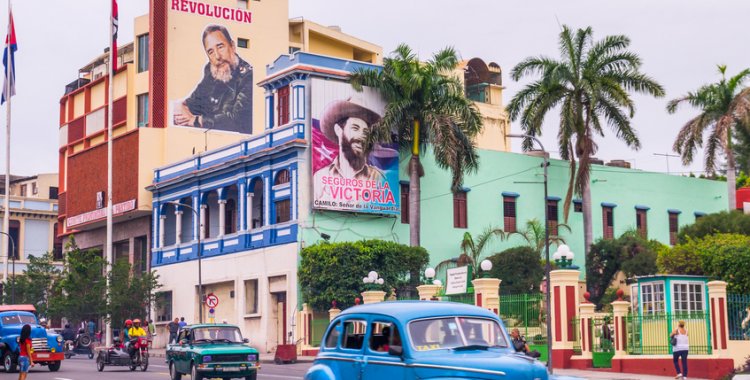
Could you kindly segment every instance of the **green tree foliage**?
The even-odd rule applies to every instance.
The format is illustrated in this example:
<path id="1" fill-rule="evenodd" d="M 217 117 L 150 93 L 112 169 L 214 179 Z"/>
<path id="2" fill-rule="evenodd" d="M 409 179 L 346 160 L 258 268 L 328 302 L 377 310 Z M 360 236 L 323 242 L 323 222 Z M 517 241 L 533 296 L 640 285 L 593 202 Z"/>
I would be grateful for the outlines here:
<path id="1" fill-rule="evenodd" d="M 623 271 L 627 276 L 636 276 L 649 275 L 657 273 L 657 253 L 662 247 L 661 243 L 654 241 L 648 241 L 644 239 L 635 231 L 629 231 L 616 239 L 601 239 L 592 245 L 586 259 L 586 272 L 587 288 L 591 295 L 590 300 L 601 307 L 603 297 L 614 277 L 619 271 Z"/>
<path id="2" fill-rule="evenodd" d="M 460 61 L 457 53 L 452 47 L 442 49 L 424 63 L 406 44 L 400 44 L 390 56 L 384 58 L 382 70 L 372 69 L 355 70 L 350 77 L 353 88 L 361 92 L 364 85 L 376 89 L 386 100 L 385 113 L 381 121 L 372 126 L 369 138 L 370 142 L 390 142 L 395 137 L 402 153 L 411 154 L 411 159 L 408 166 L 410 183 L 409 199 L 410 241 L 411 246 L 420 246 L 420 178 L 425 174 L 419 158 L 429 143 L 437 166 L 452 172 L 452 190 L 459 190 L 463 182 L 464 174 L 475 172 L 479 166 L 475 138 L 482 128 L 481 114 L 471 100 L 465 97 L 463 84 L 454 73 Z"/>
<path id="3" fill-rule="evenodd" d="M 62 275 L 56 287 L 56 292 L 59 296 L 54 298 L 50 305 L 50 316 L 57 318 L 64 317 L 72 321 L 95 319 L 105 314 L 106 310 L 106 283 L 104 275 L 105 261 L 102 257 L 101 250 L 81 250 L 76 244 L 72 236 L 67 245 L 67 252 Z"/>
<path id="4" fill-rule="evenodd" d="M 679 233 L 678 240 L 681 243 L 687 243 L 690 238 L 695 239 L 699 239 L 711 234 L 720 233 L 735 233 L 745 235 L 750 235 L 750 216 L 738 211 L 722 211 L 722 212 L 705 215 L 699 219 L 693 224 L 682 228 Z"/>
<path id="5" fill-rule="evenodd" d="M 661 272 L 669 273 L 699 275 L 705 275 L 713 279 L 728 281 L 728 292 L 746 294 L 750 293 L 750 236 L 738 234 L 730 234 L 720 233 L 697 239 L 688 238 L 686 243 L 680 244 L 671 249 L 666 249 L 659 252 L 658 266 Z"/>
<path id="6" fill-rule="evenodd" d="M 107 309 L 115 326 L 127 319 L 139 318 L 144 319 L 152 300 L 151 296 L 155 290 L 159 288 L 158 277 L 154 272 L 132 273 L 132 268 L 128 261 L 124 260 L 118 260 L 113 266 L 110 275 L 110 289 Z"/>
<path id="7" fill-rule="evenodd" d="M 442 273 L 443 270 L 447 270 L 451 263 L 457 263 L 458 266 L 472 265 L 476 274 L 480 272 L 479 264 L 481 257 L 484 251 L 493 240 L 497 239 L 504 240 L 507 234 L 501 229 L 496 227 L 489 226 L 475 238 L 469 231 L 465 232 L 460 245 L 461 253 L 459 257 L 445 260 L 436 265 L 435 269 L 437 273 Z"/>
<path id="8" fill-rule="evenodd" d="M 22 274 L 17 274 L 16 278 L 11 278 L 10 283 L 5 285 L 5 291 L 3 295 L 3 304 L 9 304 L 13 303 L 13 293 L 15 293 L 15 304 L 31 304 L 35 306 L 37 313 L 41 316 L 47 316 L 50 303 L 54 298 L 56 293 L 56 287 L 60 275 L 60 271 L 53 263 L 53 259 L 51 253 L 47 253 L 41 257 L 29 256 L 29 262 Z"/>
<path id="9" fill-rule="evenodd" d="M 539 285 L 544 275 L 544 268 L 539 258 L 539 253 L 533 248 L 526 246 L 520 246 L 507 249 L 488 258 L 494 264 L 489 273 L 490 277 L 502 279 L 501 290 L 503 294 L 511 294 L 528 293 L 533 290 L 539 289 Z"/>
<path id="10" fill-rule="evenodd" d="M 511 76 L 515 81 L 528 76 L 538 76 L 513 97 L 507 107 L 510 118 L 514 121 L 519 119 L 521 128 L 528 135 L 541 136 L 545 117 L 550 113 L 559 112 L 558 150 L 562 159 L 570 161 L 570 182 L 564 205 L 564 213 L 566 222 L 574 192 L 582 195 L 583 207 L 584 245 L 586 253 L 593 241 L 590 184 L 591 161 L 598 149 L 595 139 L 604 136 L 605 127 L 610 128 L 618 139 L 623 141 L 629 147 L 639 150 L 641 143 L 631 122 L 635 112 L 635 104 L 630 94 L 634 92 L 660 97 L 664 95 L 664 88 L 654 80 L 641 72 L 642 61 L 639 55 L 629 50 L 630 39 L 623 35 L 611 35 L 595 41 L 592 28 L 574 30 L 564 25 L 558 39 L 559 59 L 546 56 L 527 57 L 512 69 Z M 525 139 L 523 143 L 524 151 L 532 148 L 532 139 Z M 580 165 L 577 170 L 576 157 Z"/>
<path id="11" fill-rule="evenodd" d="M 408 286 L 410 273 L 421 273 L 429 261 L 429 255 L 423 247 L 412 247 L 392 242 L 377 240 L 362 240 L 364 241 L 335 243 L 322 242 L 305 248 L 301 251 L 301 260 L 298 276 L 304 302 L 308 303 L 314 310 L 324 311 L 331 307 L 331 302 L 335 300 L 341 309 L 354 305 L 354 298 L 361 297 L 360 293 L 366 290 L 362 280 L 371 270 L 375 270 L 385 282 L 379 289 L 390 293 L 393 287 L 398 292 Z"/>
<path id="12" fill-rule="evenodd" d="M 535 218 L 526 221 L 524 230 L 518 231 L 514 233 L 519 235 L 528 243 L 530 247 L 534 249 L 541 255 L 545 247 L 545 241 L 546 243 L 544 223 Z M 550 245 L 557 245 L 566 244 L 565 239 L 558 235 L 550 234 L 549 239 Z M 569 233 L 572 231 L 567 224 L 561 223 L 557 223 L 558 231 L 565 230 Z"/>

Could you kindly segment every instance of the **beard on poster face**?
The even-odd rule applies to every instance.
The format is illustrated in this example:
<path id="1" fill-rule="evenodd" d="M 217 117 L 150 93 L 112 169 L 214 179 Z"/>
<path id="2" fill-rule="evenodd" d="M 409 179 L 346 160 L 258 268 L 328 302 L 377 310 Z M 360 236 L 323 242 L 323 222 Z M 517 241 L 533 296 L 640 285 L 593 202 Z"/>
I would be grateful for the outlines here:
<path id="1" fill-rule="evenodd" d="M 366 161 L 366 155 L 365 144 L 363 140 L 357 139 L 349 139 L 343 135 L 341 143 L 341 148 L 345 158 L 350 164 L 354 168 L 360 169 L 365 165 Z"/>
<path id="2" fill-rule="evenodd" d="M 239 64 L 239 57 L 235 54 L 231 60 L 219 59 L 214 62 L 210 62 L 210 68 L 211 74 L 213 78 L 224 83 L 229 82 L 232 78 L 232 72 Z"/>

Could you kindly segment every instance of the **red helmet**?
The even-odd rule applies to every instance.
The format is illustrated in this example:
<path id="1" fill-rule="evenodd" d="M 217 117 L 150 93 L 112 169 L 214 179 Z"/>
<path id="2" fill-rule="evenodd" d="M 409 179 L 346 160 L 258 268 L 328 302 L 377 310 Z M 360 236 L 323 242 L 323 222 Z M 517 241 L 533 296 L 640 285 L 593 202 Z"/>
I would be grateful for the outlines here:
<path id="1" fill-rule="evenodd" d="M 134 323 L 129 319 L 128 318 L 125 322 L 125 324 L 126 326 L 131 325 Z"/>

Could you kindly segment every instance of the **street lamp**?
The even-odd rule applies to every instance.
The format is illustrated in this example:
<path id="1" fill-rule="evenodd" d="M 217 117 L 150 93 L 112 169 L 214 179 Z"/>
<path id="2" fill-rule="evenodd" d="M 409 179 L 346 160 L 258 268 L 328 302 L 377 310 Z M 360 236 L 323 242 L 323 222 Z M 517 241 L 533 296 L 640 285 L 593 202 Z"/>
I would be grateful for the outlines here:
<path id="1" fill-rule="evenodd" d="M 375 271 L 370 271 L 367 276 L 363 278 L 363 282 L 368 289 L 371 290 L 377 286 L 378 285 L 383 285 L 384 283 L 384 279 L 379 277 L 378 273 Z"/>
<path id="2" fill-rule="evenodd" d="M 12 263 L 12 274 L 13 282 L 11 286 L 12 292 L 11 304 L 15 304 L 15 263 L 16 259 L 15 250 L 15 244 L 14 240 L 11 235 L 4 232 L 0 232 L 0 234 L 4 235 L 8 237 L 10 242 L 11 242 L 11 248 L 10 252 Z"/>
<path id="3" fill-rule="evenodd" d="M 200 313 L 199 314 L 199 323 L 203 324 L 204 304 L 203 296 L 202 279 L 202 256 L 201 233 L 203 229 L 203 225 L 199 213 L 196 209 L 189 205 L 176 201 L 168 201 L 166 203 L 187 208 L 191 210 L 195 216 L 198 221 L 199 225 L 199 230 L 197 236 L 198 253 L 197 251 L 198 262 L 199 304 Z"/>
<path id="4" fill-rule="evenodd" d="M 436 274 L 436 272 L 434 268 L 430 267 L 426 269 L 424 273 L 425 274 L 426 282 L 427 284 L 431 283 L 434 278 Z"/>
<path id="5" fill-rule="evenodd" d="M 490 273 L 489 272 L 492 268 L 493 266 L 491 261 L 487 259 L 485 259 L 480 263 L 480 267 L 482 271 L 482 277 L 485 278 L 489 277 Z"/>
<path id="6" fill-rule="evenodd" d="M 541 141 L 536 136 L 525 134 L 508 134 L 505 136 L 512 138 L 518 138 L 531 139 L 539 145 L 542 152 L 543 160 L 543 171 L 544 199 L 545 229 L 545 251 L 546 263 L 545 267 L 546 281 L 546 299 L 547 321 L 547 346 L 548 354 L 547 366 L 549 374 L 553 374 L 551 338 L 552 338 L 550 318 L 551 306 L 551 297 L 550 270 L 551 272 L 549 245 L 549 216 L 547 210 L 548 184 L 548 169 L 549 163 L 546 151 Z"/>
<path id="7" fill-rule="evenodd" d="M 558 246 L 557 250 L 552 256 L 555 262 L 559 268 L 565 269 L 572 268 L 572 263 L 574 258 L 574 254 L 567 245 L 563 244 Z"/>

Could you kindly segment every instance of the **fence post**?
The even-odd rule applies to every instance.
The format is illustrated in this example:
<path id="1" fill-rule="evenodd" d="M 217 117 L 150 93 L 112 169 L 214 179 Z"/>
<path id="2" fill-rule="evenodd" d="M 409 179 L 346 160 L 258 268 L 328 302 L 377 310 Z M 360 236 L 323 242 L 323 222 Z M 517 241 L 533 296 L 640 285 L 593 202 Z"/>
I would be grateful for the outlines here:
<path id="1" fill-rule="evenodd" d="M 332 308 L 328 310 L 329 316 L 329 320 L 332 321 L 341 313 L 341 311 L 338 307 L 337 309 L 337 305 L 336 301 L 332 301 Z"/>
<path id="2" fill-rule="evenodd" d="M 708 296 L 710 304 L 710 326 L 708 326 L 711 332 L 710 337 L 714 351 L 718 351 L 719 357 L 724 357 L 727 353 L 727 342 L 729 337 L 727 305 L 727 290 L 726 292 L 727 283 L 723 281 L 711 281 L 707 283 L 708 289 Z"/>
<path id="3" fill-rule="evenodd" d="M 366 291 L 361 293 L 363 299 L 363 303 L 365 304 L 383 302 L 385 298 L 386 293 L 383 291 Z"/>
<path id="4" fill-rule="evenodd" d="M 613 359 L 618 359 L 627 355 L 627 322 L 628 310 L 630 303 L 622 300 L 622 290 L 617 290 L 618 300 L 611 303 L 613 312 L 615 333 L 614 334 L 614 341 L 615 354 Z"/>
<path id="5" fill-rule="evenodd" d="M 420 300 L 430 300 L 435 297 L 442 287 L 443 286 L 431 284 L 425 284 L 417 287 L 418 294 Z"/>
<path id="6" fill-rule="evenodd" d="M 480 278 L 472 280 L 472 283 L 474 287 L 475 301 L 475 305 L 489 310 L 499 315 L 499 308 L 500 304 L 499 291 L 501 280 L 494 278 Z"/>
<path id="7" fill-rule="evenodd" d="M 576 326 L 574 322 L 579 308 L 579 289 L 578 282 L 581 271 L 566 269 L 550 271 L 551 299 L 551 306 L 552 310 L 548 310 L 548 320 L 551 325 L 552 336 L 547 338 L 552 340 L 552 363 L 554 368 L 571 368 L 571 358 L 574 352 L 574 347 L 577 341 Z"/>
<path id="8" fill-rule="evenodd" d="M 592 330 L 595 307 L 595 305 L 589 301 L 590 292 L 584 293 L 585 302 L 579 305 L 579 316 L 580 320 L 578 328 L 580 332 L 579 337 L 580 337 L 581 355 L 582 359 L 592 360 L 593 358 L 592 352 L 594 339 Z"/>

